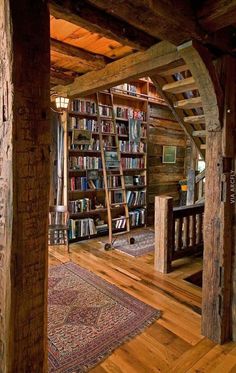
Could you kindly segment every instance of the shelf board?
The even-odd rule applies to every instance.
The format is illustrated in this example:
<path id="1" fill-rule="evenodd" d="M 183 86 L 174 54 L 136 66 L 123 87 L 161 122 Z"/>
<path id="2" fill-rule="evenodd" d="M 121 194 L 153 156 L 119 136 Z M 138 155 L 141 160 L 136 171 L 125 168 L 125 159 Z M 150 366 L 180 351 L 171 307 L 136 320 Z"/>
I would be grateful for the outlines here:
<path id="1" fill-rule="evenodd" d="M 93 114 L 81 112 L 73 111 L 68 111 L 68 114 L 71 116 L 75 116 L 83 118 L 90 118 L 97 119 L 97 114 Z"/>
<path id="2" fill-rule="evenodd" d="M 124 156 L 128 156 L 141 157 L 146 155 L 146 153 L 144 152 L 121 152 L 121 155 Z"/>
<path id="3" fill-rule="evenodd" d="M 108 236 L 108 228 L 106 231 L 100 232 L 96 234 L 82 237 L 78 237 L 74 239 L 70 239 L 69 242 L 70 244 L 86 240 L 95 238 L 97 237 Z M 140 228 L 145 226 L 145 224 L 138 224 L 140 225 L 132 226 L 131 225 L 131 229 L 133 229 Z M 122 230 L 123 229 L 123 230 L 125 234 L 125 227 L 124 230 L 122 227 L 122 229 L 117 229 L 113 229 L 113 233 L 118 232 L 122 232 Z"/>
<path id="4" fill-rule="evenodd" d="M 106 190 L 103 188 L 97 188 L 95 189 L 88 189 L 84 190 L 80 189 L 76 190 L 69 190 L 70 195 L 71 194 L 86 193 L 102 192 Z"/>
<path id="5" fill-rule="evenodd" d="M 103 192 L 105 191 L 105 188 L 95 188 L 97 189 L 92 189 L 80 190 L 82 189 L 76 190 L 72 190 L 74 191 L 69 190 L 70 195 L 71 194 L 86 193 Z M 143 189 L 147 188 L 147 185 L 127 185 L 125 186 L 126 190 L 136 190 Z M 111 187 L 112 189 L 112 191 L 118 190 L 122 190 L 122 187 Z M 109 187 L 108 189 L 110 189 Z"/>
<path id="6" fill-rule="evenodd" d="M 123 172 L 137 172 L 138 173 L 146 171 L 146 168 L 125 168 L 124 167 Z"/>
<path id="7" fill-rule="evenodd" d="M 71 173 L 86 173 L 86 171 L 95 170 L 99 172 L 101 172 L 104 170 L 102 169 L 96 169 L 93 168 L 89 169 L 69 169 L 68 172 Z"/>
<path id="8" fill-rule="evenodd" d="M 112 92 L 114 97 L 122 98 L 126 100 L 137 101 L 146 102 L 147 100 L 144 96 L 146 95 L 136 92 L 138 93 L 133 94 L 133 95 L 128 93 L 129 91 L 122 90 L 116 89 L 113 88 Z"/>
<path id="9" fill-rule="evenodd" d="M 105 208 L 100 208 L 102 209 L 98 209 L 87 211 L 75 213 L 70 213 L 69 216 L 71 219 L 76 219 L 80 218 L 87 217 L 95 215 L 98 215 L 102 213 L 106 213 L 107 211 L 107 209 Z"/>
<path id="10" fill-rule="evenodd" d="M 69 154 L 101 154 L 101 151 L 99 150 L 87 150 L 73 149 L 69 149 Z"/>

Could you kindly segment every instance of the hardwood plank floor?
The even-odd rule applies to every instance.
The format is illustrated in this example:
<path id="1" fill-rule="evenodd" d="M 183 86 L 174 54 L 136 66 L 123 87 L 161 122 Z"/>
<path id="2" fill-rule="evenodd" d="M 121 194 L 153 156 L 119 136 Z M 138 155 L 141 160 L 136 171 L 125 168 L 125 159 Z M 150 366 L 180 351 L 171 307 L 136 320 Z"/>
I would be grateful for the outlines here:
<path id="1" fill-rule="evenodd" d="M 63 246 L 51 247 L 49 251 L 49 262 L 51 266 L 71 261 L 93 272 L 107 281 L 114 284 L 128 293 L 150 305 L 162 311 L 162 317 L 138 336 L 125 343 L 114 351 L 109 357 L 89 372 L 96 373 L 154 373 L 158 372 L 165 373 L 173 372 L 178 373 L 207 373 L 236 372 L 236 343 L 229 343 L 222 346 L 217 345 L 202 336 L 200 332 L 201 294 L 201 289 L 183 279 L 202 269 L 202 260 L 198 258 L 185 258 L 174 263 L 174 271 L 167 275 L 160 274 L 153 269 L 153 253 L 141 257 L 135 258 L 116 251 L 105 252 L 102 244 L 98 239 L 94 239 L 71 245 L 71 251 L 70 255 Z"/>

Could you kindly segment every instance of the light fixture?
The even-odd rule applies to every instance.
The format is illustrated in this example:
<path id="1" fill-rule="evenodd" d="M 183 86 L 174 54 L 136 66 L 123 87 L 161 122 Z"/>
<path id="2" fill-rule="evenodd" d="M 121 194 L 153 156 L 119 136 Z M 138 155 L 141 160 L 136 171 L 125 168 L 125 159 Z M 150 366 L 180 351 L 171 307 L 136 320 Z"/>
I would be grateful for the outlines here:
<path id="1" fill-rule="evenodd" d="M 68 108 L 69 102 L 69 98 L 58 96 L 57 96 L 55 100 L 56 108 L 60 110 L 66 110 Z"/>

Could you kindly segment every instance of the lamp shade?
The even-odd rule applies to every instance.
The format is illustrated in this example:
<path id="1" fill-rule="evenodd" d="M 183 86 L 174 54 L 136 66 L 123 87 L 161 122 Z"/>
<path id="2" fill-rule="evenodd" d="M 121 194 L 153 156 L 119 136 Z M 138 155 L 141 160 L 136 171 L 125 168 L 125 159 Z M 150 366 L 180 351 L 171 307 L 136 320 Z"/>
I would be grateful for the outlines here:
<path id="1" fill-rule="evenodd" d="M 56 108 L 58 109 L 62 109 L 60 110 L 66 109 L 68 108 L 69 100 L 69 98 L 59 96 L 55 98 Z"/>

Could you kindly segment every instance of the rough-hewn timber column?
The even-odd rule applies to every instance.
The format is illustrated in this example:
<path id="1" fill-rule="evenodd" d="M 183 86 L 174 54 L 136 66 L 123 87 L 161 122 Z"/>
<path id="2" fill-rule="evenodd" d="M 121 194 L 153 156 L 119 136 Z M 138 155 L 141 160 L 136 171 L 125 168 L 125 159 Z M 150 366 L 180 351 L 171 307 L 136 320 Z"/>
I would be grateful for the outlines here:
<path id="1" fill-rule="evenodd" d="M 232 255 L 234 250 L 233 233 L 233 210 L 235 206 L 231 196 L 235 197 L 234 186 L 232 191 L 232 180 L 235 174 L 234 163 L 235 153 L 235 64 L 229 58 L 220 63 L 221 67 L 217 73 L 207 50 L 194 43 L 187 43 L 179 48 L 179 52 L 188 65 L 200 92 L 206 121 L 206 142 L 207 146 L 206 159 L 205 213 L 204 220 L 204 260 L 203 283 L 202 326 L 202 334 L 221 344 L 232 337 L 231 315 L 232 271 Z"/>
<path id="2" fill-rule="evenodd" d="M 47 217 L 49 193 L 50 140 L 49 103 L 49 16 L 46 1 L 38 0 L 24 0 L 20 1 L 10 0 L 1 0 L 0 5 L 0 38 L 1 42 L 0 57 L 0 214 L 0 372 L 9 373 L 34 373 L 46 372 L 46 334 L 47 256 Z"/>

